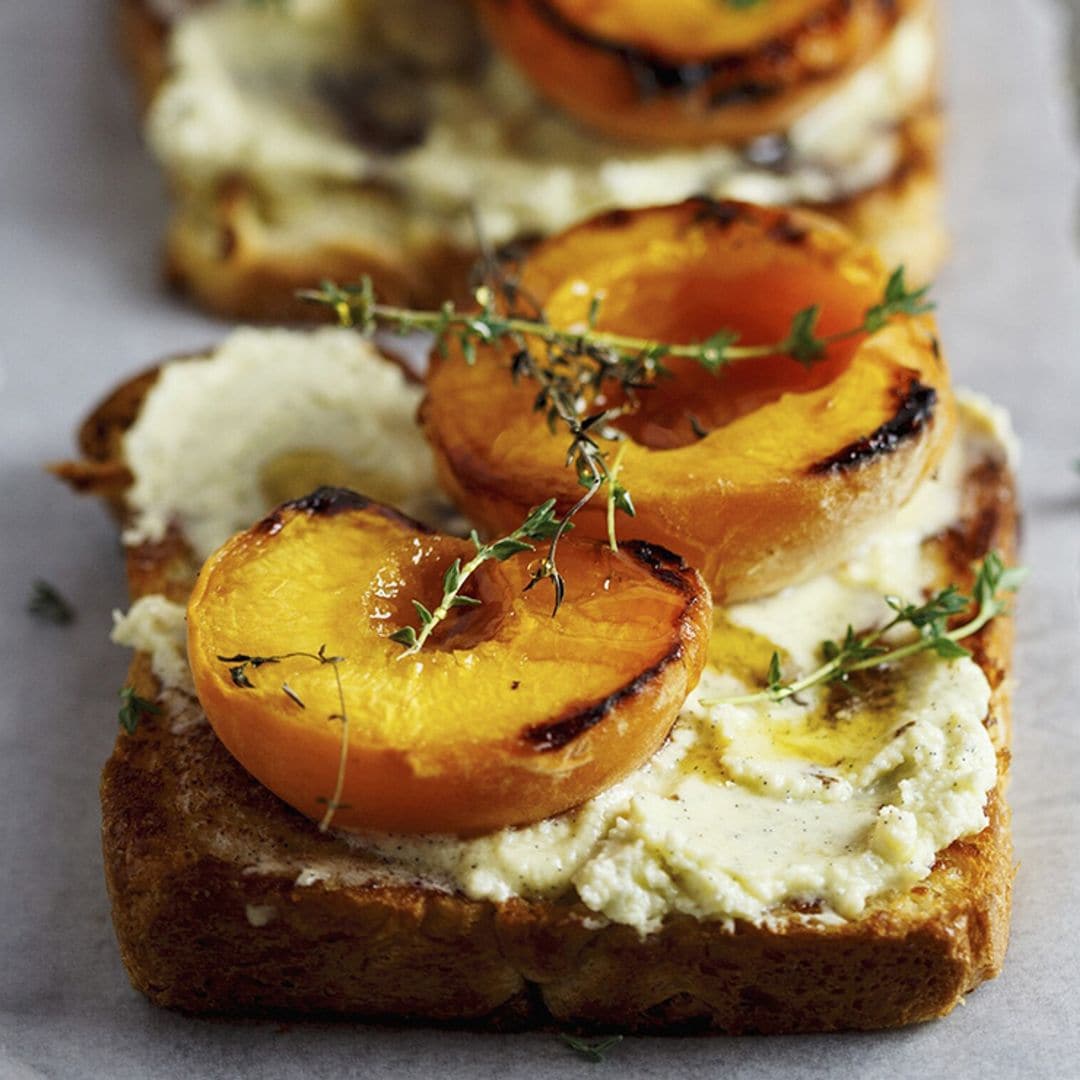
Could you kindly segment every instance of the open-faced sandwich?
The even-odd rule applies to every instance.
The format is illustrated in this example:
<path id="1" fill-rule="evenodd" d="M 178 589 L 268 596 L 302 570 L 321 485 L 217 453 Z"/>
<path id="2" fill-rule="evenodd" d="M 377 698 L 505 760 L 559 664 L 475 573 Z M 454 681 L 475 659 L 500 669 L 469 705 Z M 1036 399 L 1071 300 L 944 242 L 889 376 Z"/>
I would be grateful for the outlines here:
<path id="1" fill-rule="evenodd" d="M 1001 966 L 1007 935 L 1012 868 L 1004 787 L 1008 768 L 1010 618 L 1016 520 L 1008 423 L 986 400 L 954 392 L 926 297 L 837 227 L 809 213 L 702 200 L 603 215 L 539 245 L 515 275 L 493 264 L 470 309 L 405 310 L 382 305 L 368 284 L 319 294 L 347 323 L 434 331 L 440 343 L 422 387 L 355 329 L 237 331 L 210 354 L 168 362 L 113 392 L 82 429 L 83 460 L 59 468 L 68 481 L 107 497 L 123 520 L 133 606 L 117 620 L 115 639 L 137 650 L 102 791 L 106 869 L 120 947 L 133 983 L 155 1002 L 197 1012 L 339 1014 L 504 1026 L 603 1026 L 625 1031 L 802 1031 L 893 1026 L 943 1015 Z"/>
<path id="2" fill-rule="evenodd" d="M 757 0 L 671 0 L 663 5 L 635 0 L 312 0 L 189 2 L 122 0 L 124 33 L 145 93 L 147 139 L 168 176 L 174 207 L 167 245 L 168 273 L 209 309 L 246 319 L 311 315 L 294 301 L 295 288 L 371 274 L 384 299 L 436 302 L 461 292 L 481 234 L 491 246 L 525 245 L 604 209 L 667 202 L 699 194 L 826 209 L 918 281 L 928 277 L 943 254 L 937 169 L 936 31 L 933 0 Z"/>

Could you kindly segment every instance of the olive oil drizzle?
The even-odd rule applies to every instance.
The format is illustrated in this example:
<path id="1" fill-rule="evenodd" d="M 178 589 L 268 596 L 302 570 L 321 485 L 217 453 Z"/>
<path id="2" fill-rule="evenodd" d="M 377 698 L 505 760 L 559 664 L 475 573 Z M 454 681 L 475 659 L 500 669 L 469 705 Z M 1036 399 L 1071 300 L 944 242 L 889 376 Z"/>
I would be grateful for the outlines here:
<path id="1" fill-rule="evenodd" d="M 1007 567 L 998 552 L 990 551 L 976 570 L 972 593 L 966 596 L 952 583 L 919 606 L 891 595 L 884 599 L 895 613 L 893 618 L 878 628 L 858 635 L 850 625 L 842 642 L 827 640 L 821 646 L 822 665 L 805 675 L 791 680 L 784 679 L 779 652 L 774 652 L 770 661 L 764 690 L 705 702 L 707 706 L 749 704 L 759 702 L 780 702 L 818 685 L 845 684 L 852 674 L 896 663 L 923 652 L 931 651 L 945 660 L 970 657 L 970 651 L 958 643 L 977 633 L 995 618 L 1010 613 L 1004 594 L 1016 592 L 1028 572 L 1023 567 Z M 915 631 L 914 639 L 890 648 L 885 642 L 886 634 L 903 625 Z M 950 621 L 965 613 L 971 613 L 967 620 L 950 628 Z"/>

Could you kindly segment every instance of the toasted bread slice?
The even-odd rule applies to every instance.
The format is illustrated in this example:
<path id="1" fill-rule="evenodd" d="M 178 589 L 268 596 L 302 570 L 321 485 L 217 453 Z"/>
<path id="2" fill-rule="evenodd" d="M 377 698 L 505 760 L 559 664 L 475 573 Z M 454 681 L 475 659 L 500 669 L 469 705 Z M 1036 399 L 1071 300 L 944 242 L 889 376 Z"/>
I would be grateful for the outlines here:
<path id="1" fill-rule="evenodd" d="M 415 206 L 428 200 L 419 188 L 357 183 L 345 194 L 287 206 L 263 192 L 257 180 L 234 169 L 208 185 L 204 177 L 194 184 L 175 170 L 168 170 L 174 206 L 165 244 L 165 274 L 170 283 L 216 314 L 242 319 L 275 321 L 325 318 L 325 311 L 297 301 L 295 293 L 326 278 L 353 282 L 368 273 L 387 301 L 434 305 L 449 296 L 461 299 L 468 295 L 470 273 L 479 252 L 461 240 L 461 230 L 426 214 L 418 229 Z M 898 124 L 898 154 L 889 173 L 808 205 L 837 217 L 892 264 L 904 264 L 913 280 L 929 280 L 943 262 L 948 247 L 943 226 L 940 174 L 941 114 L 931 90 Z M 137 82 L 141 102 L 148 107 L 167 76 L 170 26 L 150 0 L 120 0 L 121 37 Z M 180 3 L 178 20 L 197 3 Z M 745 189 L 709 193 L 744 197 Z M 516 240 L 527 242 L 536 233 L 530 228 Z M 778 165 L 772 179 L 780 181 L 786 166 Z M 444 168 L 454 171 L 452 157 Z"/>
<path id="2" fill-rule="evenodd" d="M 999 617 L 969 642 L 993 692 L 985 723 L 997 752 L 998 780 L 988 799 L 986 829 L 941 851 L 930 875 L 907 892 L 881 895 L 855 919 L 824 923 L 796 904 L 760 924 L 669 917 L 658 931 L 642 936 L 632 927 L 605 922 L 572 896 L 556 901 L 477 901 L 369 855 L 342 839 L 324 834 L 254 781 L 225 751 L 192 699 L 174 689 L 163 692 L 145 655 L 135 657 L 129 680 L 138 696 L 159 701 L 161 714 L 144 717 L 133 735 L 121 735 L 102 779 L 103 850 L 117 936 L 132 983 L 156 1003 L 192 1012 L 232 1015 L 324 1014 L 461 1023 L 481 1028 L 602 1027 L 632 1032 L 791 1032 L 892 1027 L 945 1015 L 972 989 L 999 972 L 1006 947 L 1013 870 L 1005 795 L 1009 758 L 1011 620 Z M 939 582 L 970 586 L 971 563 L 994 548 L 1010 559 L 1015 549 L 1017 515 L 1012 476 L 1003 455 L 987 450 L 984 439 L 965 461 L 964 507 L 953 527 L 923 543 L 923 555 L 937 566 Z M 121 387 L 92 414 L 79 435 L 85 461 L 59 470 L 80 488 L 99 491 L 122 513 L 125 466 L 121 443 L 154 376 L 150 372 Z M 182 536 L 173 532 L 160 543 L 129 549 L 127 566 L 132 598 L 158 593 L 184 603 L 197 569 Z"/>

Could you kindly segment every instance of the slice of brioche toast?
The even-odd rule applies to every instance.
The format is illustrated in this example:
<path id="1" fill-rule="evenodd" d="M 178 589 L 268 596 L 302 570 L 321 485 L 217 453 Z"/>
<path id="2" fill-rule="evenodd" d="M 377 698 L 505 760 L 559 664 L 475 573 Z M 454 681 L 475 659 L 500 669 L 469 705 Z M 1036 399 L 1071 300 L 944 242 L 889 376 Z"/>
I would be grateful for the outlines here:
<path id="1" fill-rule="evenodd" d="M 391 303 L 437 304 L 447 297 L 468 297 L 470 272 L 479 253 L 456 232 L 429 221 L 419 230 L 410 207 L 423 199 L 422 193 L 357 183 L 347 198 L 324 199 L 314 208 L 283 214 L 269 204 L 258 183 L 240 169 L 220 176 L 209 188 L 203 180 L 194 185 L 173 171 L 168 178 L 174 206 L 165 242 L 165 274 L 168 281 L 208 310 L 224 316 L 248 320 L 285 321 L 325 318 L 323 311 L 297 301 L 295 293 L 324 279 L 353 281 L 370 274 L 380 295 Z M 898 125 L 899 151 L 889 174 L 858 185 L 842 195 L 803 204 L 836 217 L 892 265 L 905 264 L 910 279 L 928 281 L 946 258 L 947 241 L 942 222 L 942 194 L 940 178 L 941 110 L 931 95 L 920 101 Z M 169 72 L 169 23 L 153 0 L 121 0 L 119 11 L 121 38 L 144 107 L 148 108 Z M 191 1 L 174 5 L 176 20 L 199 5 Z M 530 242 L 537 234 L 530 228 L 513 242 Z M 451 157 L 444 168 L 456 168 Z"/>
<path id="2" fill-rule="evenodd" d="M 632 927 L 607 923 L 577 900 L 480 902 L 396 868 L 317 828 L 254 781 L 224 750 L 193 700 L 177 690 L 162 692 L 145 654 L 135 657 L 129 683 L 140 697 L 157 700 L 162 712 L 144 717 L 133 734 L 121 734 L 102 779 L 103 843 L 107 879 L 121 952 L 133 984 L 156 1003 L 193 1012 L 233 1015 L 324 1014 L 460 1023 L 480 1028 L 601 1027 L 630 1032 L 791 1032 L 892 1027 L 945 1015 L 970 990 L 999 971 L 1006 947 L 1013 868 L 1004 791 L 1008 772 L 1011 619 L 998 618 L 968 642 L 993 691 L 986 724 L 998 754 L 998 781 L 988 800 L 986 829 L 941 851 L 930 876 L 906 892 L 881 895 L 856 919 L 827 923 L 812 919 L 812 905 L 793 905 L 760 925 L 668 917 L 660 930 L 643 937 Z M 923 544 L 923 555 L 937 564 L 939 582 L 971 586 L 971 563 L 995 548 L 1008 560 L 1014 553 L 1018 518 L 1008 462 L 983 441 L 970 444 L 960 520 Z M 121 516 L 128 473 L 121 444 L 156 376 L 150 371 L 119 388 L 92 414 L 79 435 L 84 459 L 56 470 L 80 489 L 101 493 Z M 161 542 L 128 549 L 127 566 L 132 598 L 159 593 L 183 603 L 197 570 L 183 537 L 173 532 Z"/>

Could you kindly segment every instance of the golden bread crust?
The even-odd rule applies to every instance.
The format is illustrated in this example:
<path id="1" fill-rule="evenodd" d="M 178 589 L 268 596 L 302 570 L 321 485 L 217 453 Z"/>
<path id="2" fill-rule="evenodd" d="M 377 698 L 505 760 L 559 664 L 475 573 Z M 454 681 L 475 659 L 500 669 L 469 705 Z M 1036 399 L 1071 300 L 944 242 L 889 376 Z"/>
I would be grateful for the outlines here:
<path id="1" fill-rule="evenodd" d="M 159 1004 L 190 1011 L 232 1015 L 337 1013 L 396 1020 L 458 1021 L 486 1027 L 595 1026 L 638 1032 L 786 1032 L 891 1027 L 944 1015 L 970 990 L 999 971 L 1005 951 L 1012 872 L 1006 808 L 998 792 L 990 802 L 990 826 L 976 838 L 951 845 L 930 877 L 900 901 L 878 903 L 860 920 L 837 927 L 793 926 L 780 931 L 738 923 L 734 931 L 680 916 L 643 940 L 628 926 L 595 926 L 581 904 L 511 902 L 499 908 L 422 884 L 381 881 L 375 864 L 369 884 L 296 883 L 302 868 L 338 857 L 338 845 L 254 782 L 228 755 L 205 723 L 176 734 L 155 717 L 134 736 L 121 738 L 102 778 L 103 845 L 117 937 L 133 985 Z M 150 695 L 157 689 L 142 660 L 131 672 L 137 692 Z M 271 911 L 267 925 L 253 926 L 251 912 Z M 222 853 L 222 829 L 232 848 Z"/>
<path id="2" fill-rule="evenodd" d="M 469 275 L 478 253 L 462 250 L 445 241 L 421 246 L 389 242 L 384 237 L 353 232 L 340 234 L 332 241 L 285 248 L 274 244 L 258 208 L 258 197 L 242 177 L 231 177 L 219 183 L 209 211 L 197 209 L 178 192 L 166 239 L 165 276 L 169 284 L 194 298 L 203 308 L 222 316 L 262 322 L 325 321 L 333 315 L 324 307 L 301 301 L 296 295 L 299 290 L 317 287 L 322 280 L 353 282 L 370 275 L 380 297 L 388 303 L 439 306 L 447 297 L 461 301 L 467 299 Z"/>
<path id="3" fill-rule="evenodd" d="M 295 293 L 324 279 L 355 281 L 365 274 L 372 276 L 378 294 L 388 302 L 438 306 L 448 296 L 460 301 L 468 297 L 470 272 L 479 253 L 444 244 L 392 251 L 379 239 L 342 235 L 333 246 L 317 245 L 282 253 L 267 246 L 251 189 L 238 177 L 221 186 L 214 203 L 216 220 L 212 232 L 194 222 L 181 201 L 176 204 L 166 240 L 166 277 L 170 284 L 195 299 L 203 308 L 226 317 L 259 321 L 319 320 L 327 318 L 327 310 L 297 301 Z M 803 207 L 828 213 L 849 227 L 864 243 L 879 250 L 889 265 L 904 264 L 912 281 L 928 281 L 940 267 L 948 250 L 941 214 L 942 192 L 934 127 L 940 124 L 936 110 L 931 117 L 912 118 L 904 126 L 905 157 L 891 176 L 877 186 L 826 207 Z"/>
<path id="4" fill-rule="evenodd" d="M 941 149 L 944 125 L 942 109 L 934 104 L 928 104 L 911 116 L 901 128 L 902 152 L 900 160 L 890 177 L 875 187 L 852 197 L 817 208 L 838 220 L 863 241 L 878 251 L 887 266 L 904 265 L 911 280 L 923 282 L 931 280 L 945 262 L 949 252 L 948 236 L 944 228 L 944 197 L 941 179 Z"/>
<path id="5" fill-rule="evenodd" d="M 994 690 L 987 724 L 998 751 L 999 780 L 989 799 L 987 829 L 942 851 L 930 876 L 907 893 L 878 898 L 859 919 L 832 926 L 786 920 L 774 926 L 701 922 L 679 915 L 642 940 L 632 928 L 602 922 L 577 901 L 484 903 L 386 870 L 376 859 L 326 835 L 255 782 L 229 756 L 193 706 L 145 718 L 134 735 L 120 735 L 102 779 L 103 842 L 106 876 L 121 953 L 134 986 L 158 1004 L 193 1012 L 232 1015 L 325 1014 L 462 1024 L 491 1030 L 545 1027 L 610 1028 L 639 1033 L 816 1031 L 894 1027 L 945 1015 L 971 990 L 1000 971 L 1007 941 L 1013 866 L 1004 790 L 1009 762 L 1011 619 L 997 619 L 975 639 L 974 651 Z M 987 461 L 969 472 L 962 523 L 926 544 L 941 566 L 941 579 L 969 585 L 971 561 L 996 548 L 1009 561 L 1015 554 L 1017 512 L 1012 475 L 1002 462 Z M 128 573 L 132 597 L 158 592 L 185 601 L 194 570 L 182 538 L 172 534 L 162 544 L 129 550 Z M 95 468 L 115 464 L 116 447 L 152 377 L 145 374 L 108 398 L 82 429 L 82 447 Z M 133 663 L 129 681 L 141 697 L 155 698 L 161 690 L 141 654 Z"/>
<path id="6" fill-rule="evenodd" d="M 117 12 L 117 30 L 121 54 L 135 78 L 138 104 L 143 112 L 147 109 L 167 73 L 165 54 L 168 27 L 152 10 L 147 0 L 120 0 Z"/>

